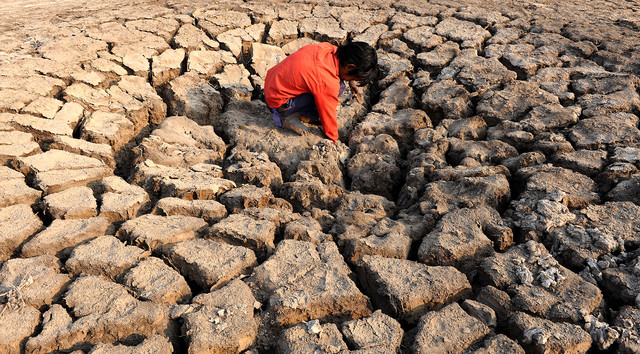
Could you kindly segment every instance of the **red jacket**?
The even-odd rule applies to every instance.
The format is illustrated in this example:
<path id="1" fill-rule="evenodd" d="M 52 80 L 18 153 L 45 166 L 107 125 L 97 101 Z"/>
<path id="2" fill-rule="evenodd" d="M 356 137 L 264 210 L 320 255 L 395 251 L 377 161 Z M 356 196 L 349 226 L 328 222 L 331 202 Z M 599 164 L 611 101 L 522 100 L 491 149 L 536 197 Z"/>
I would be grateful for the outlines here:
<path id="1" fill-rule="evenodd" d="M 277 108 L 292 98 L 305 93 L 313 94 L 323 129 L 327 137 L 334 141 L 338 140 L 337 109 L 339 102 L 338 96 L 340 87 L 339 68 L 338 59 L 336 55 L 337 47 L 329 43 L 308 44 L 286 58 L 267 72 L 264 87 L 265 99 L 268 106 L 272 108 Z"/>

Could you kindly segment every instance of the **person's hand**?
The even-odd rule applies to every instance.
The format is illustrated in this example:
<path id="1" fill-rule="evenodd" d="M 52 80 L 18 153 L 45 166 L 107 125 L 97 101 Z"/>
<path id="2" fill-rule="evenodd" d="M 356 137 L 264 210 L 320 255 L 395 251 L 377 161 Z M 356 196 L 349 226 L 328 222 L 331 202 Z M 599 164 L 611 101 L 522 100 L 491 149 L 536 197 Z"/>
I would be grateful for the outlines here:
<path id="1" fill-rule="evenodd" d="M 351 88 L 353 98 L 357 101 L 355 102 L 361 103 L 360 91 L 358 86 L 358 82 L 355 80 L 350 80 L 349 82 L 350 90 Z"/>

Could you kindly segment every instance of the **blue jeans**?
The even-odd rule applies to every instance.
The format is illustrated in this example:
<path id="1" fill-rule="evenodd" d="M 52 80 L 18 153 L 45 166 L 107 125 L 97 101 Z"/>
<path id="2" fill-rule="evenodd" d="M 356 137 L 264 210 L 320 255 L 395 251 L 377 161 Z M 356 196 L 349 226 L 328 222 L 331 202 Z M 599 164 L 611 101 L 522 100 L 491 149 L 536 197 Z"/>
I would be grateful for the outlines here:
<path id="1" fill-rule="evenodd" d="M 319 115 L 313 94 L 309 93 L 304 93 L 289 100 L 278 108 L 269 108 L 272 113 L 274 123 L 279 127 L 284 127 L 282 121 L 282 117 L 284 117 L 294 113 L 298 113 L 314 120 L 319 120 Z M 341 79 L 338 97 L 342 94 L 346 86 Z"/>

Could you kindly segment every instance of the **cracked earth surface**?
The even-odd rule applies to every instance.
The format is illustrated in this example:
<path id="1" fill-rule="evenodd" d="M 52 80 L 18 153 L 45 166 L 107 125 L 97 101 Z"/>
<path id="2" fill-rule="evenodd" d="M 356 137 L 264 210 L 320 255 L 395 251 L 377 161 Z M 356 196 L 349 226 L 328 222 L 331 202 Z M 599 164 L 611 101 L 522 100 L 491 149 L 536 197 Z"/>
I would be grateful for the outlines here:
<path id="1" fill-rule="evenodd" d="M 247 352 L 470 353 L 640 352 L 640 129 L 639 4 L 629 1 L 468 1 L 347 1 L 341 2 L 187 1 L 109 1 L 87 4 L 75 0 L 53 1 L 5 1 L 0 8 L 0 303 L 0 352 L 171 353 Z M 314 135 L 298 136 L 274 126 L 261 94 L 266 70 L 305 44 L 323 41 L 341 44 L 351 40 L 364 41 L 377 48 L 381 75 L 365 89 L 362 104 L 346 90 L 338 112 L 340 141 L 333 144 L 316 128 Z"/>

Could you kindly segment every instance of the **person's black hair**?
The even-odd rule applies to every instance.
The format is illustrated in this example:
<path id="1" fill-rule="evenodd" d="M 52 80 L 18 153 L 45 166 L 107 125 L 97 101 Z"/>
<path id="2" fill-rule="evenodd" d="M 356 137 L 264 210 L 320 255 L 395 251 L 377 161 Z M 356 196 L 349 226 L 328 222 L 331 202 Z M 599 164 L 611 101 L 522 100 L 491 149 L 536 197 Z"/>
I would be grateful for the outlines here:
<path id="1" fill-rule="evenodd" d="M 378 69 L 377 54 L 374 48 L 364 42 L 351 42 L 338 47 L 336 54 L 338 58 L 340 65 L 344 66 L 348 64 L 353 64 L 357 67 L 347 73 L 350 75 L 354 75 L 360 79 L 358 85 L 363 86 L 375 79 L 378 73 Z"/>

